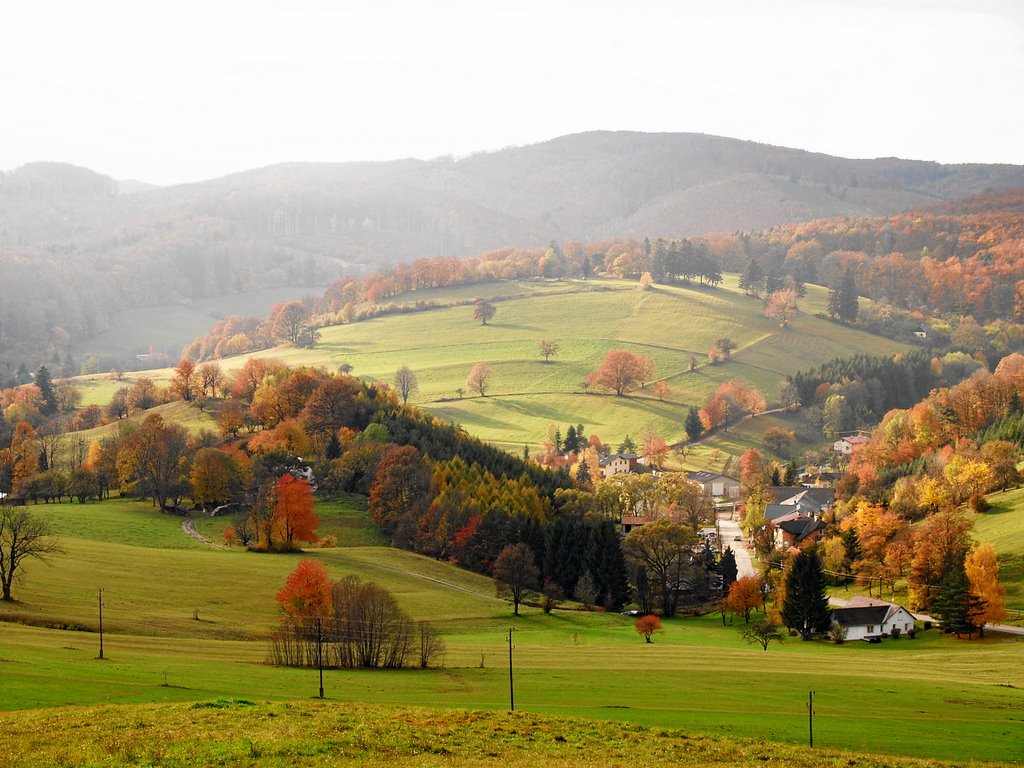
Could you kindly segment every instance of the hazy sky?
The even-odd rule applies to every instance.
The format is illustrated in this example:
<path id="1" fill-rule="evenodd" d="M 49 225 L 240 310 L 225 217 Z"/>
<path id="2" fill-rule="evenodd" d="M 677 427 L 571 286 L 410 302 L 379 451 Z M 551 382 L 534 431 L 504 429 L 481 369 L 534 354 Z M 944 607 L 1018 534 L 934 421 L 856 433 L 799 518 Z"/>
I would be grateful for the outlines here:
<path id="1" fill-rule="evenodd" d="M 63 160 L 115 176 L 165 184 L 191 181 L 288 160 L 348 161 L 457 155 L 543 141 L 563 134 L 599 129 L 710 133 L 854 157 L 895 156 L 951 162 L 1024 162 L 1024 3 L 1019 0 L 887 0 L 613 1 L 453 0 L 446 2 L 317 0 L 31 1 L 5 3 L 0 58 L 0 170 L 35 160 Z"/>

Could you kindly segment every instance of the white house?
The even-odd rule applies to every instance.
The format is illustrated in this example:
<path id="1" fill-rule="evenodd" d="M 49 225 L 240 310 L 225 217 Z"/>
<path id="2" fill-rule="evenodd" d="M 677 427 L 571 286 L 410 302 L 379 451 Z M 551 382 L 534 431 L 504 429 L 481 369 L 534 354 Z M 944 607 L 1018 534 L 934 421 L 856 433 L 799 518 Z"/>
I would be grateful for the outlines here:
<path id="1" fill-rule="evenodd" d="M 639 457 L 635 454 L 629 453 L 621 453 L 600 457 L 600 471 L 605 479 L 617 474 L 635 471 L 641 462 Z"/>
<path id="2" fill-rule="evenodd" d="M 854 449 L 869 442 L 869 438 L 863 435 L 852 435 L 841 438 L 833 443 L 833 450 L 837 453 L 849 456 Z"/>
<path id="3" fill-rule="evenodd" d="M 915 626 L 913 616 L 902 606 L 875 599 L 858 596 L 850 600 L 845 608 L 838 608 L 832 610 L 832 622 L 847 628 L 847 640 L 869 640 L 873 638 L 879 639 L 886 636 L 891 636 L 893 630 L 897 629 L 904 635 Z"/>

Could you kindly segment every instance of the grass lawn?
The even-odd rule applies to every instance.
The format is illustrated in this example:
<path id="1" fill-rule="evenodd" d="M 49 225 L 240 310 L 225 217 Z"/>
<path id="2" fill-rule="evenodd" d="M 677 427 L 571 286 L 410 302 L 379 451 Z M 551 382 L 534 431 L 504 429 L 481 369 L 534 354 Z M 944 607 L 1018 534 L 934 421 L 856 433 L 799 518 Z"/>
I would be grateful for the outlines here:
<path id="1" fill-rule="evenodd" d="M 633 619 L 615 614 L 560 610 L 549 616 L 529 606 L 518 619 L 494 594 L 491 580 L 425 557 L 380 546 L 351 546 L 364 533 L 365 511 L 358 499 L 343 497 L 319 506 L 325 521 L 353 534 L 347 545 L 285 556 L 202 548 L 178 530 L 179 521 L 136 502 L 118 500 L 92 505 L 37 505 L 60 534 L 66 553 L 48 565 L 32 562 L 15 590 L 20 603 L 2 607 L 7 621 L 0 624 L 0 665 L 5 691 L 0 707 L 11 710 L 68 705 L 214 700 L 222 698 L 301 701 L 316 692 L 314 672 L 266 666 L 266 634 L 276 623 L 275 593 L 301 557 L 321 558 L 335 578 L 351 573 L 385 584 L 414 619 L 428 619 L 440 629 L 448 645 L 443 669 L 397 672 L 327 671 L 325 685 L 332 701 L 499 711 L 508 705 L 508 628 L 514 628 L 516 705 L 528 711 L 679 729 L 694 735 L 727 735 L 799 744 L 805 737 L 807 690 L 816 690 L 818 744 L 858 750 L 949 758 L 1019 759 L 1024 685 L 1024 641 L 995 637 L 967 642 L 930 632 L 877 645 L 789 641 L 766 652 L 746 644 L 715 615 L 665 620 L 665 632 L 646 645 L 633 629 Z M 105 661 L 95 659 L 99 641 L 95 631 L 67 631 L 49 627 L 96 628 L 96 589 L 104 587 Z"/>
<path id="2" fill-rule="evenodd" d="M 1024 489 L 1016 489 L 988 497 L 992 506 L 989 511 L 973 516 L 975 524 L 975 535 L 978 541 L 992 543 L 999 557 L 1000 565 L 1000 580 L 1006 587 L 1006 607 L 1024 611 Z"/>

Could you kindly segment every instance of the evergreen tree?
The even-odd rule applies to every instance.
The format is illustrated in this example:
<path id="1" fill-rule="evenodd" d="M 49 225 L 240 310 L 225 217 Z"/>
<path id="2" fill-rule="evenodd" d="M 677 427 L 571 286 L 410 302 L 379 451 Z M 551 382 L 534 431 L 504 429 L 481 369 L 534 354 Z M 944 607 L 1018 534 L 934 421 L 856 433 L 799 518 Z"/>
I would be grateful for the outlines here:
<path id="1" fill-rule="evenodd" d="M 342 453 L 342 447 L 340 442 L 336 433 L 332 431 L 326 450 L 326 458 L 329 460 L 333 460 L 339 458 Z"/>
<path id="2" fill-rule="evenodd" d="M 576 479 L 577 485 L 585 489 L 591 488 L 593 484 L 589 466 L 585 459 L 582 459 L 579 463 L 577 470 Z"/>
<path id="3" fill-rule="evenodd" d="M 575 426 L 569 425 L 563 442 L 563 446 L 566 453 L 575 453 L 580 449 Z"/>
<path id="4" fill-rule="evenodd" d="M 618 452 L 623 454 L 630 453 L 635 453 L 637 449 L 637 445 L 631 436 L 627 435 L 619 445 L 618 448 Z"/>
<path id="5" fill-rule="evenodd" d="M 759 295 L 764 283 L 765 276 L 764 271 L 760 263 L 751 256 L 747 261 L 743 272 L 740 277 L 738 287 L 748 295 Z"/>
<path id="6" fill-rule="evenodd" d="M 939 620 L 945 633 L 955 633 L 958 637 L 963 633 L 967 633 L 969 637 L 980 627 L 979 617 L 984 613 L 985 601 L 970 591 L 970 585 L 963 562 L 959 562 L 950 569 L 943 580 L 939 593 L 931 607 L 932 612 Z"/>
<path id="7" fill-rule="evenodd" d="M 737 580 L 738 574 L 738 568 L 734 552 L 731 547 L 727 547 L 720 558 L 718 565 L 718 572 L 722 576 L 723 582 L 722 586 L 724 594 L 727 594 L 731 584 Z"/>
<path id="8" fill-rule="evenodd" d="M 610 520 L 604 519 L 591 526 L 590 536 L 584 568 L 593 576 L 598 601 L 605 607 L 613 611 L 619 611 L 628 599 L 629 591 L 626 563 L 615 524 Z"/>
<path id="9" fill-rule="evenodd" d="M 57 397 L 53 385 L 52 378 L 46 366 L 40 366 L 35 375 L 35 384 L 40 390 L 43 402 L 40 411 L 45 415 L 51 415 L 56 413 L 58 409 Z"/>
<path id="10" fill-rule="evenodd" d="M 690 407 L 684 426 L 686 433 L 691 441 L 698 439 L 703 432 L 703 425 L 701 421 L 696 407 Z"/>
<path id="11" fill-rule="evenodd" d="M 847 323 L 854 323 L 858 317 L 859 307 L 858 292 L 856 282 L 856 277 L 852 268 L 846 268 L 839 286 L 837 314 L 840 320 Z"/>
<path id="12" fill-rule="evenodd" d="M 825 591 L 825 580 L 821 562 L 815 549 L 809 549 L 801 552 L 794 561 L 786 580 L 785 595 L 781 617 L 786 626 L 799 632 L 803 640 L 810 640 L 815 633 L 827 631 L 830 623 L 830 612 Z"/>
<path id="13" fill-rule="evenodd" d="M 840 290 L 838 284 L 830 286 L 829 290 L 827 304 L 827 311 L 830 319 L 835 320 L 838 318 L 840 305 L 839 296 Z"/>

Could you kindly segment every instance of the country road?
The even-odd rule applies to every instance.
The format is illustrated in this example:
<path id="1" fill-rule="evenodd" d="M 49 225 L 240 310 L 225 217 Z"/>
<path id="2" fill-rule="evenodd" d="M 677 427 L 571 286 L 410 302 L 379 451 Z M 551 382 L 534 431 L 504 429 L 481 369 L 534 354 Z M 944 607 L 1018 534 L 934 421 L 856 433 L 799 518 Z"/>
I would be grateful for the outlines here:
<path id="1" fill-rule="evenodd" d="M 735 536 L 743 536 L 739 524 L 727 516 L 719 516 L 718 525 L 723 551 L 726 546 L 731 547 L 736 557 L 737 569 L 737 578 L 757 575 L 757 571 L 752 564 L 752 558 L 745 541 L 735 541 Z"/>

